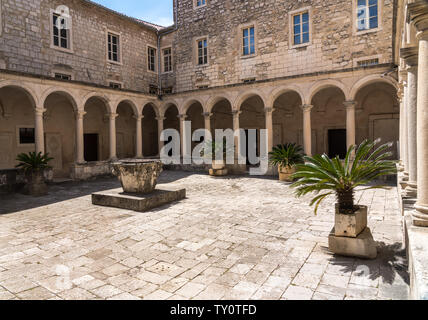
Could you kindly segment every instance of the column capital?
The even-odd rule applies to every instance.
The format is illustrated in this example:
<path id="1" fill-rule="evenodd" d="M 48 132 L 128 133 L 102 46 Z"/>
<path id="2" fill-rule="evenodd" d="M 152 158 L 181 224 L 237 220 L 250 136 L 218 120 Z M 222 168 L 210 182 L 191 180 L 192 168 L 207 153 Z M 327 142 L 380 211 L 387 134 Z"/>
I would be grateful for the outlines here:
<path id="1" fill-rule="evenodd" d="M 213 113 L 208 112 L 205 112 L 201 114 L 206 118 L 211 118 L 209 117 L 213 116 Z"/>
<path id="2" fill-rule="evenodd" d="M 237 110 L 232 110 L 232 113 L 233 117 L 239 117 L 239 116 L 242 112 L 243 111 Z"/>
<path id="3" fill-rule="evenodd" d="M 303 111 L 306 112 L 310 112 L 314 106 L 312 105 L 305 104 L 300 106 Z"/>
<path id="4" fill-rule="evenodd" d="M 135 115 L 132 117 L 138 121 L 140 121 L 145 117 L 143 115 L 139 115 L 137 116 Z"/>
<path id="5" fill-rule="evenodd" d="M 357 104 L 357 102 L 355 101 L 349 100 L 351 101 L 344 101 L 343 103 L 346 109 L 351 109 L 349 110 L 355 109 L 355 108 Z"/>
<path id="6" fill-rule="evenodd" d="M 407 4 L 407 21 L 413 24 L 417 30 L 416 38 L 419 40 L 423 39 L 428 40 L 428 2 L 425 0 L 417 0 L 412 3 Z"/>
<path id="7" fill-rule="evenodd" d="M 115 120 L 119 115 L 116 113 L 110 113 L 106 115 L 108 116 L 107 117 L 111 120 Z"/>
<path id="8" fill-rule="evenodd" d="M 264 110 L 265 114 L 270 113 L 272 113 L 276 110 L 272 107 L 265 107 Z"/>
<path id="9" fill-rule="evenodd" d="M 76 113 L 76 119 L 83 119 L 84 117 L 87 113 L 86 111 L 82 110 L 78 110 Z"/>
<path id="10" fill-rule="evenodd" d="M 165 117 L 156 117 L 155 119 L 159 121 L 163 121 L 167 118 Z"/>
<path id="11" fill-rule="evenodd" d="M 36 107 L 34 110 L 36 115 L 39 116 L 43 116 L 43 115 L 47 110 L 48 109 Z"/>
<path id="12" fill-rule="evenodd" d="M 408 67 L 411 67 L 417 66 L 418 62 L 418 47 L 414 46 L 416 47 L 409 47 L 401 48 L 400 51 L 400 56 L 405 62 L 407 66 L 409 66 L 404 70 L 408 71 L 409 69 Z"/>
<path id="13" fill-rule="evenodd" d="M 176 116 L 181 120 L 183 121 L 189 116 L 187 114 L 180 114 Z"/>

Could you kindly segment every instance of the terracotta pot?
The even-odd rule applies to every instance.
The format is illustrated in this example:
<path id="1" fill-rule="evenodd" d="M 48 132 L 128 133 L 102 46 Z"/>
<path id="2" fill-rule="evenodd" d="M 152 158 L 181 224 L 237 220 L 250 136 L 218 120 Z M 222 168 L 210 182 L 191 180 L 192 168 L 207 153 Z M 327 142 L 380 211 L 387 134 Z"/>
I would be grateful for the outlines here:
<path id="1" fill-rule="evenodd" d="M 362 206 L 358 205 L 358 210 L 352 214 L 344 214 L 339 212 L 339 204 L 336 203 L 335 224 L 335 236 L 342 237 L 348 237 L 355 238 L 365 230 L 367 226 L 367 214 L 368 210 L 367 206 Z"/>
<path id="2" fill-rule="evenodd" d="M 288 166 L 286 167 L 278 166 L 279 180 L 282 181 L 292 182 L 293 181 L 291 177 L 296 171 L 295 167 L 294 166 L 290 167 Z"/>
<path id="3" fill-rule="evenodd" d="M 224 160 L 213 160 L 212 165 L 212 169 L 217 170 L 221 170 L 225 168 L 225 164 Z"/>

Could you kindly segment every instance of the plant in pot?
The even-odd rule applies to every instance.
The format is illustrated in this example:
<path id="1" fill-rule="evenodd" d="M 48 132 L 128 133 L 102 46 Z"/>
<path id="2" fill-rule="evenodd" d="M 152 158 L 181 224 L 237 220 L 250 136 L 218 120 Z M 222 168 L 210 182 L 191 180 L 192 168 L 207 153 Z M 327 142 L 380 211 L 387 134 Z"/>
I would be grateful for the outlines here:
<path id="1" fill-rule="evenodd" d="M 291 182 L 292 180 L 292 176 L 295 172 L 295 165 L 299 164 L 304 163 L 304 158 L 303 151 L 302 147 L 294 143 L 285 143 L 287 144 L 277 146 L 273 148 L 272 152 L 269 153 L 269 162 L 274 166 L 278 166 L 279 180 Z"/>
<path id="2" fill-rule="evenodd" d="M 315 214 L 321 202 L 330 195 L 335 195 L 337 199 L 335 210 L 335 226 L 329 238 L 329 247 L 331 251 L 339 254 L 370 258 L 376 258 L 376 247 L 367 224 L 367 206 L 356 205 L 354 197 L 357 187 L 363 187 L 357 191 L 387 187 L 380 185 L 368 185 L 374 180 L 382 176 L 396 173 L 395 161 L 386 160 L 391 156 L 391 152 L 386 151 L 393 145 L 389 143 L 378 146 L 380 139 L 373 142 L 365 140 L 357 147 L 351 145 L 343 162 L 337 157 L 331 159 L 326 155 L 316 155 L 312 157 L 304 157 L 306 164 L 299 164 L 293 178 L 298 179 L 292 186 L 295 190 L 298 197 L 314 192 L 316 196 L 311 200 L 311 205 L 315 205 Z"/>
<path id="3" fill-rule="evenodd" d="M 221 176 L 227 175 L 227 171 L 225 162 L 227 154 L 230 148 L 227 145 L 225 138 L 222 142 L 208 141 L 205 144 L 204 148 L 202 148 L 200 153 L 201 157 L 207 158 L 212 160 L 212 167 L 209 171 L 210 175 Z M 216 160 L 216 156 L 220 154 L 224 155 L 222 160 Z"/>
<path id="4" fill-rule="evenodd" d="M 44 179 L 44 171 L 51 168 L 48 163 L 54 158 L 50 158 L 48 154 L 32 152 L 18 154 L 16 160 L 20 163 L 15 167 L 23 170 L 27 181 L 24 191 L 28 194 L 35 196 L 41 196 L 47 194 L 47 186 Z"/>

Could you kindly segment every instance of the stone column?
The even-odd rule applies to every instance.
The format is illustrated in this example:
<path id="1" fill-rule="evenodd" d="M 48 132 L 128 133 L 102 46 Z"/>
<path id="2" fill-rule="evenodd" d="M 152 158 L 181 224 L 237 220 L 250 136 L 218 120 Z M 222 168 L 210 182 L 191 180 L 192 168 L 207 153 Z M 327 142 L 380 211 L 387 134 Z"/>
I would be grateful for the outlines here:
<path id="1" fill-rule="evenodd" d="M 44 130 L 43 115 L 46 110 L 44 107 L 38 108 L 36 106 L 35 111 L 35 149 L 36 153 L 42 152 L 40 153 L 44 154 L 45 152 L 44 137 Z"/>
<path id="2" fill-rule="evenodd" d="M 268 144 L 267 149 L 268 153 L 272 151 L 273 147 L 273 122 L 272 115 L 275 110 L 274 108 L 265 108 L 265 126 L 267 130 L 268 138 Z"/>
<path id="3" fill-rule="evenodd" d="M 345 100 L 344 105 L 346 109 L 346 128 L 347 144 L 347 148 L 348 150 L 351 146 L 356 145 L 356 128 L 355 115 L 355 111 L 357 103 L 356 101 L 346 101 Z"/>
<path id="4" fill-rule="evenodd" d="M 403 132 L 404 122 L 404 91 L 403 93 L 404 88 L 403 84 L 400 79 L 399 88 L 397 94 L 399 100 L 400 106 L 400 110 L 399 131 L 399 139 L 400 159 L 398 169 L 401 172 L 405 171 L 404 170 L 403 153 L 404 147 L 403 136 L 404 136 Z M 400 78 L 401 80 L 401 75 Z"/>
<path id="5" fill-rule="evenodd" d="M 185 154 L 185 150 L 189 147 L 187 144 L 188 139 L 187 135 L 192 133 L 190 132 L 189 134 L 185 128 L 185 122 L 188 116 L 186 115 L 188 114 L 179 114 L 178 117 L 180 121 L 180 129 L 181 147 L 181 155 L 184 159 Z"/>
<path id="6" fill-rule="evenodd" d="M 408 179 L 408 169 L 409 165 L 408 160 L 408 128 L 407 117 L 408 103 L 407 105 L 408 97 L 407 76 L 406 77 L 406 82 L 405 80 L 403 84 L 404 90 L 403 89 L 404 93 L 403 105 L 404 109 L 403 112 L 404 116 L 403 123 L 403 141 L 404 143 L 403 148 L 404 146 L 403 153 L 403 165 L 404 169 L 403 174 L 403 181 L 407 181 Z"/>
<path id="7" fill-rule="evenodd" d="M 307 156 L 312 156 L 312 144 L 311 137 L 312 139 L 311 118 L 311 110 L 313 107 L 313 105 L 302 105 L 301 107 L 303 111 L 303 143 L 304 151 Z"/>
<path id="8" fill-rule="evenodd" d="M 214 114 L 207 112 L 206 112 L 202 114 L 204 116 L 205 130 L 206 130 L 211 133 L 211 116 Z"/>
<path id="9" fill-rule="evenodd" d="M 85 163 L 84 154 L 84 127 L 83 120 L 86 113 L 85 111 L 79 110 L 76 114 L 76 161 L 78 164 Z"/>
<path id="10" fill-rule="evenodd" d="M 116 147 L 116 119 L 118 115 L 119 114 L 113 113 L 111 113 L 107 116 L 109 116 L 109 129 L 110 155 L 110 160 L 117 160 Z"/>
<path id="11" fill-rule="evenodd" d="M 415 25 L 417 32 L 417 39 L 419 43 L 418 58 L 417 116 L 417 148 L 418 152 L 417 169 L 417 184 L 418 188 L 417 201 L 415 205 L 416 210 L 412 212 L 414 225 L 428 227 L 428 111 L 428 21 L 428 2 L 424 1 L 416 1 L 408 5 L 409 15 L 413 24 Z"/>
<path id="12" fill-rule="evenodd" d="M 408 169 L 409 179 L 405 191 L 405 196 L 415 198 L 417 194 L 417 79 L 418 49 L 415 47 L 410 47 L 408 48 L 404 48 L 400 50 L 400 54 L 406 62 L 407 66 L 406 71 L 407 69 L 407 113 L 406 117 L 407 123 L 407 131 Z"/>
<path id="13" fill-rule="evenodd" d="M 238 135 L 239 136 L 235 135 L 239 132 L 240 126 L 240 122 L 239 117 L 242 112 L 242 111 L 237 110 L 233 110 L 232 112 L 233 118 L 233 130 L 235 134 L 234 140 L 235 146 L 235 159 L 238 159 L 238 157 L 240 150 L 240 136 Z"/>
<path id="14" fill-rule="evenodd" d="M 142 145 L 142 120 L 144 117 L 145 116 L 137 115 L 139 116 L 134 116 L 134 117 L 136 121 L 136 158 L 143 158 Z"/>
<path id="15" fill-rule="evenodd" d="M 164 128 L 164 120 L 167 118 L 163 117 L 156 117 L 156 119 L 158 122 L 158 142 L 159 156 L 161 153 L 161 151 L 164 146 L 164 141 L 161 141 L 161 133 L 163 132 Z"/>

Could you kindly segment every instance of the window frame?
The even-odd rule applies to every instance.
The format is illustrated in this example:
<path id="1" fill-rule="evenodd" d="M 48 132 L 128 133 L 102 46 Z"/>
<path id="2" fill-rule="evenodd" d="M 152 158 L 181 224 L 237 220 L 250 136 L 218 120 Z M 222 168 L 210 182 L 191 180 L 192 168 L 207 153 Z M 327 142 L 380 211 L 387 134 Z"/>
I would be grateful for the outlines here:
<path id="1" fill-rule="evenodd" d="M 292 49 L 306 47 L 312 45 L 313 26 L 312 17 L 312 7 L 305 7 L 292 11 L 290 11 L 288 16 L 289 20 L 289 49 Z M 304 43 L 296 44 L 294 42 L 294 17 L 298 15 L 302 16 L 302 15 L 307 12 L 308 14 L 308 18 L 309 28 L 308 33 L 309 37 L 309 41 Z M 303 34 L 302 29 L 300 34 Z"/>
<path id="2" fill-rule="evenodd" d="M 352 12 L 353 34 L 356 35 L 363 35 L 369 33 L 377 32 L 382 30 L 383 29 L 382 25 L 383 9 L 383 0 L 377 0 L 378 2 L 378 24 L 377 28 L 368 29 L 360 30 L 358 28 L 358 0 L 353 0 L 352 5 Z M 367 2 L 368 4 L 368 0 L 366 0 Z"/>
<path id="3" fill-rule="evenodd" d="M 172 46 L 166 46 L 161 48 L 162 62 L 162 73 L 166 74 L 168 73 L 172 73 L 173 71 L 173 53 Z M 166 58 L 165 51 L 169 49 L 170 51 L 169 58 L 170 70 L 166 70 L 165 67 L 165 56 Z"/>
<path id="4" fill-rule="evenodd" d="M 158 53 L 157 46 L 149 44 L 147 45 L 146 46 L 146 68 L 148 72 L 153 73 L 157 73 L 158 67 Z M 154 60 L 154 70 L 151 70 L 149 67 L 149 49 L 153 49 L 155 51 Z"/>
<path id="5" fill-rule="evenodd" d="M 251 58 L 257 56 L 258 50 L 258 39 L 257 32 L 258 28 L 256 22 L 250 22 L 248 23 L 239 25 L 238 28 L 239 49 L 241 59 L 246 59 Z M 248 30 L 252 28 L 254 28 L 254 53 L 250 53 L 246 55 L 244 53 L 244 30 L 248 29 Z M 250 34 L 249 36 L 249 40 L 251 38 Z M 250 44 L 249 43 L 249 48 L 251 48 Z"/>
<path id="6" fill-rule="evenodd" d="M 203 8 L 207 6 L 209 0 L 204 0 L 205 2 L 205 4 L 197 5 L 198 0 L 197 0 L 193 0 L 193 7 L 194 9 L 198 9 Z M 199 1 L 203 1 L 201 0 L 199 0 Z"/>
<path id="7" fill-rule="evenodd" d="M 110 79 L 107 80 L 107 85 L 110 89 L 119 90 L 120 90 L 124 88 L 123 83 L 123 82 Z M 111 87 L 111 84 L 116 84 L 120 86 L 120 88 L 115 88 Z"/>
<path id="8" fill-rule="evenodd" d="M 16 136 L 17 142 L 16 140 L 17 146 L 18 147 L 28 147 L 30 148 L 35 146 L 36 137 L 35 136 L 35 126 L 33 125 L 17 125 L 16 128 Z M 20 142 L 20 129 L 34 129 L 34 143 L 32 143 L 24 144 Z"/>
<path id="9" fill-rule="evenodd" d="M 60 41 L 58 47 L 54 42 L 54 15 L 56 15 L 60 16 L 62 15 L 55 10 L 51 8 L 49 12 L 50 28 L 50 48 L 55 49 L 55 50 L 67 53 L 74 53 L 73 44 L 73 35 L 72 20 L 71 16 L 69 17 L 64 17 L 62 18 L 67 19 L 67 22 L 69 26 L 69 30 L 67 34 L 67 48 L 64 48 L 60 46 Z"/>
<path id="10" fill-rule="evenodd" d="M 209 37 L 207 36 L 200 36 L 202 37 L 195 38 L 194 41 L 194 55 L 195 59 L 194 59 L 196 66 L 200 67 L 204 67 L 208 66 L 210 61 L 209 54 Z M 205 40 L 206 40 L 207 45 L 206 50 L 206 63 L 200 64 L 199 63 L 199 42 Z"/>
<path id="11" fill-rule="evenodd" d="M 72 75 L 68 73 L 60 72 L 54 72 L 54 77 L 56 80 L 63 81 L 71 81 L 72 79 Z M 63 78 L 65 76 L 70 78 L 66 79 Z M 61 76 L 61 78 L 58 78 L 57 75 Z"/>
<path id="12" fill-rule="evenodd" d="M 108 29 L 106 29 L 106 58 L 107 62 L 113 64 L 122 65 L 123 61 L 122 63 L 122 35 L 120 32 L 116 32 Z M 109 59 L 109 35 L 112 35 L 117 37 L 119 43 L 117 47 L 118 47 L 118 52 L 117 57 L 118 55 L 118 61 L 113 60 Z"/>
<path id="13" fill-rule="evenodd" d="M 382 62 L 382 55 L 381 54 L 377 55 L 367 56 L 356 58 L 353 59 L 353 66 L 354 68 L 358 68 L 361 67 L 357 64 L 359 64 L 359 62 L 365 61 L 378 59 L 379 63 L 377 64 L 381 64 Z"/>

